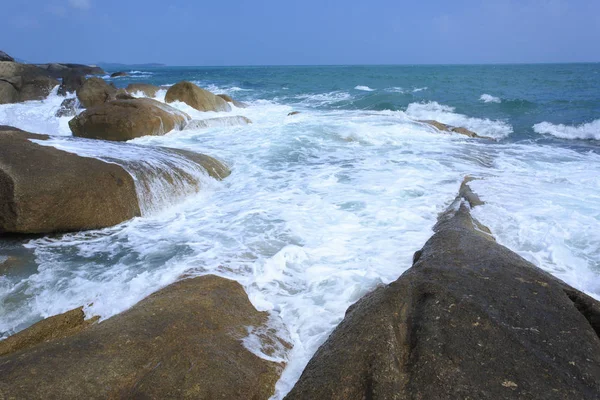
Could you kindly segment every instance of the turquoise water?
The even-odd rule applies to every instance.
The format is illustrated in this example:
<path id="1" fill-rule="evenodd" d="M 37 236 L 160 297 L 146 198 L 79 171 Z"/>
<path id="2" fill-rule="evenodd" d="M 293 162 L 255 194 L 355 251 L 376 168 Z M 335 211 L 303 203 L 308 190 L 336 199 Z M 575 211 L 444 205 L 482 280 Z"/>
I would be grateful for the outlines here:
<path id="1" fill-rule="evenodd" d="M 436 102 L 453 106 L 456 112 L 473 117 L 505 121 L 514 127 L 514 133 L 506 140 L 551 140 L 551 135 L 541 135 L 533 131 L 534 124 L 545 122 L 575 126 L 592 122 L 600 118 L 600 63 L 586 64 L 486 65 L 464 66 L 459 65 L 439 66 L 423 65 L 407 66 L 352 66 L 262 67 L 170 67 L 149 69 L 152 75 L 140 74 L 114 80 L 118 86 L 125 86 L 129 83 L 142 81 L 160 85 L 169 85 L 182 80 L 196 81 L 202 88 L 213 85 L 224 88 L 237 87 L 236 98 L 242 100 L 265 99 L 296 106 L 303 98 L 316 95 L 338 93 L 339 101 L 316 102 L 305 106 L 321 109 L 366 110 L 406 110 L 409 104 L 416 102 Z M 486 94 L 499 98 L 500 102 L 485 102 L 479 99 Z M 374 91 L 357 91 L 356 86 L 366 86 Z M 596 132 L 596 139 L 600 139 L 600 132 Z"/>
<path id="2" fill-rule="evenodd" d="M 470 184 L 486 203 L 472 213 L 493 232 L 499 242 L 565 282 L 600 299 L 600 64 L 564 65 L 276 67 L 181 68 L 169 67 L 130 72 L 129 77 L 109 79 L 121 88 L 134 81 L 166 86 L 155 97 L 163 102 L 168 85 L 187 79 L 215 93 L 226 93 L 250 106 L 225 113 L 202 113 L 182 103 L 171 104 L 196 119 L 238 115 L 252 119 L 251 125 L 192 128 L 136 139 L 127 144 L 72 140 L 67 118 L 54 116 L 64 98 L 51 94 L 47 100 L 0 106 L 0 123 L 56 137 L 43 143 L 85 156 L 105 159 L 124 165 L 141 156 L 149 167 L 180 166 L 181 160 L 167 159 L 153 148 L 157 146 L 180 148 L 215 156 L 229 165 L 233 173 L 221 183 L 200 175 L 202 190 L 192 195 L 181 189 L 179 196 L 145 170 L 139 171 L 149 191 L 139 198 L 147 202 L 143 216 L 111 228 L 94 231 L 48 236 L 10 245 L 10 256 L 26 255 L 36 260 L 0 276 L 0 337 L 15 333 L 41 319 L 84 305 L 87 314 L 109 318 L 184 275 L 218 274 L 241 282 L 255 307 L 271 312 L 274 328 L 295 347 L 274 357 L 289 363 L 277 387 L 276 399 L 282 398 L 295 382 L 308 360 L 339 322 L 348 306 L 379 284 L 391 282 L 410 267 L 413 253 L 430 237 L 438 215 L 452 202 L 465 175 L 479 178 Z M 473 130 L 496 141 L 469 139 L 459 134 L 442 134 L 417 120 L 432 119 Z M 290 111 L 302 112 L 289 118 Z"/>

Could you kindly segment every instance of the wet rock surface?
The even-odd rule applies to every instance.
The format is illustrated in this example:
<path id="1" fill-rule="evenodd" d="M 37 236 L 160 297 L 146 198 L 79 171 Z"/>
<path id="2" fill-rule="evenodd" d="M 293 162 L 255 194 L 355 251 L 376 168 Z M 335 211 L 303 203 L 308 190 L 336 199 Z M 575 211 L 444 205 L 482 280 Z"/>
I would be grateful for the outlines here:
<path id="1" fill-rule="evenodd" d="M 595 399 L 600 398 L 600 306 L 598 302 L 539 269 L 508 249 L 496 243 L 489 231 L 471 217 L 469 203 L 476 203 L 467 182 L 463 184 L 459 197 L 440 218 L 433 236 L 415 256 L 413 266 L 392 284 L 380 287 L 364 297 L 348 309 L 345 318 L 314 356 L 286 399 Z"/>
<path id="2" fill-rule="evenodd" d="M 38 399 L 56 398 L 67 399 L 175 398 L 194 399 L 269 399 L 283 368 L 282 364 L 262 359 L 245 348 L 241 340 L 248 335 L 248 327 L 260 327 L 267 323 L 268 315 L 255 309 L 249 301 L 242 286 L 233 281 L 210 275 L 180 281 L 146 298 L 129 310 L 100 323 L 85 322 L 80 309 L 55 317 L 60 327 L 75 327 L 79 331 L 58 328 L 54 331 L 68 332 L 64 336 L 42 340 L 27 347 L 16 348 L 0 357 L 0 397 Z M 51 325 L 47 320 L 31 327 L 27 331 L 46 332 L 42 324 Z M 19 334 L 26 337 L 37 336 L 25 331 Z M 267 340 L 280 340 L 273 336 Z"/>
<path id="3" fill-rule="evenodd" d="M 86 138 L 119 141 L 124 141 L 147 135 L 163 135 L 175 129 L 183 129 L 190 118 L 188 115 L 170 106 L 152 99 L 140 98 L 138 99 L 119 99 L 88 109 L 69 122 L 69 126 L 74 136 Z"/>
<path id="4" fill-rule="evenodd" d="M 217 112 L 224 111 L 231 111 L 230 105 L 222 98 L 217 96 L 210 92 L 205 90 L 190 82 L 182 81 L 172 86 L 167 92 L 165 98 L 165 103 L 171 103 L 175 101 L 179 101 L 183 102 L 199 111 L 213 111 Z"/>

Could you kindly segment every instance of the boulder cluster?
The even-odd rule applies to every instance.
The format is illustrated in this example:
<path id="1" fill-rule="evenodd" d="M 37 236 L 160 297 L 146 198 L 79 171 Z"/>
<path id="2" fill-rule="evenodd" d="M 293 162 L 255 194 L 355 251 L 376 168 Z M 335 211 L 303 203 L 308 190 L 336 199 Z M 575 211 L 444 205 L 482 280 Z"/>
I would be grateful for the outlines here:
<path id="1" fill-rule="evenodd" d="M 470 187 L 471 177 L 466 177 L 449 209 L 440 214 L 432 237 L 413 257 L 413 266 L 392 283 L 378 287 L 349 308 L 344 319 L 314 355 L 285 399 L 378 400 L 439 399 L 600 399 L 600 303 L 543 271 L 496 242 L 490 230 L 473 217 L 470 210 L 485 203 Z M 0 399 L 269 399 L 274 393 L 291 346 L 269 323 L 273 316 L 255 309 L 240 283 L 212 275 L 186 275 L 122 313 L 102 321 L 97 315 L 86 318 L 83 306 L 43 320 L 0 342 Z M 142 214 L 137 181 L 125 166 L 93 157 L 84 157 L 52 146 L 52 137 L 0 125 L 0 234 L 41 234 L 95 229 L 112 226 Z M 108 140 L 117 150 L 133 154 L 138 147 L 125 141 L 145 135 L 163 135 L 174 130 L 247 124 L 252 122 L 241 115 L 194 120 L 176 107 L 180 102 L 200 112 L 225 112 L 247 106 L 225 95 L 216 95 L 189 82 L 181 82 L 167 89 L 164 103 L 154 99 L 161 88 L 148 84 L 131 84 L 122 90 L 91 74 L 105 74 L 96 67 L 71 64 L 28 65 L 18 63 L 0 51 L 0 104 L 42 99 L 60 84 L 58 94 L 76 93 L 76 98 L 65 98 L 59 116 L 75 116 L 68 122 L 76 142 Z M 212 157 L 183 150 L 159 148 L 162 153 L 179 157 L 198 166 L 214 179 L 224 179 L 231 173 L 226 165 Z M 7 257 L 0 255 L 0 275 L 7 269 L 23 268 L 35 256 L 22 246 L 6 245 Z M 440 130 L 482 139 L 474 132 L 433 121 L 418 121 Z M 173 183 L 179 175 L 193 186 L 193 178 L 176 169 L 157 171 Z M 253 333 L 260 349 L 246 347 L 243 340 Z M 134 171 L 149 160 L 139 157 L 128 160 Z"/>

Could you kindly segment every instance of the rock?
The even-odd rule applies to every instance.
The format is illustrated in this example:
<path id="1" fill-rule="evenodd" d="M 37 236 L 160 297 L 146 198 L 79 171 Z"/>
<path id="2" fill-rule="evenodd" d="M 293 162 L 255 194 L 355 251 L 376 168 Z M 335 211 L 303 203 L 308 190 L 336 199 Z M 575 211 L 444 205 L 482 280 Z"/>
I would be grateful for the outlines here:
<path id="1" fill-rule="evenodd" d="M 122 77 L 128 76 L 128 74 L 127 72 L 119 71 L 121 72 L 116 72 L 111 74 L 110 76 L 111 78 Z"/>
<path id="2" fill-rule="evenodd" d="M 115 99 L 117 91 L 115 87 L 110 85 L 100 78 L 93 77 L 86 80 L 81 87 L 77 89 L 76 93 L 81 105 L 85 108 L 90 108 L 102 105 L 105 103 Z"/>
<path id="3" fill-rule="evenodd" d="M 8 61 L 13 62 L 15 61 L 14 58 L 13 58 L 3 51 L 0 50 L 0 61 Z"/>
<path id="4" fill-rule="evenodd" d="M 154 85 L 142 83 L 135 83 L 127 85 L 126 91 L 131 94 L 142 93 L 145 97 L 155 98 L 156 94 L 160 88 Z"/>
<path id="5" fill-rule="evenodd" d="M 124 89 L 118 89 L 116 93 L 115 98 L 121 100 L 131 100 L 136 98 L 130 94 Z"/>
<path id="6" fill-rule="evenodd" d="M 0 104 L 9 104 L 13 103 L 18 102 L 19 97 L 19 93 L 11 83 L 5 81 L 0 79 Z"/>
<path id="7" fill-rule="evenodd" d="M 262 359 L 247 350 L 241 340 L 248 335 L 247 327 L 264 327 L 269 314 L 255 310 L 241 285 L 233 281 L 210 275 L 181 281 L 171 285 L 141 301 L 129 310 L 99 323 L 89 324 L 74 335 L 56 339 L 8 354 L 0 358 L 0 397 L 36 399 L 60 398 L 87 399 L 127 398 L 144 399 L 269 399 L 284 365 Z M 281 341 L 275 335 L 269 335 L 268 340 Z"/>
<path id="8" fill-rule="evenodd" d="M 29 133 L 10 127 L 0 126 L 0 173 L 0 233 L 44 233 L 76 231 L 103 228 L 117 224 L 142 214 L 142 210 L 151 210 L 154 205 L 153 182 L 157 182 L 163 190 L 172 192 L 172 198 L 176 199 L 200 190 L 204 171 L 217 180 L 228 176 L 230 172 L 226 165 L 211 157 L 179 149 L 155 148 L 149 153 L 145 147 L 127 144 L 99 142 L 95 145 L 103 155 L 113 153 L 109 162 L 60 150 L 50 145 L 43 145 L 45 140 L 57 140 L 48 136 Z M 89 148 L 89 142 L 75 139 L 68 140 L 68 149 Z M 156 158 L 157 163 L 151 163 L 148 157 Z M 199 174 L 192 173 L 195 163 Z M 126 158 L 118 158 L 121 153 L 127 153 Z"/>
<path id="9" fill-rule="evenodd" d="M 2 88 L 2 95 L 0 98 L 0 103 L 5 104 L 9 102 L 20 102 L 32 100 L 40 100 L 46 98 L 52 90 L 59 82 L 42 69 L 29 65 L 6 61 L 0 61 L 0 81 L 3 81 Z M 12 84 L 14 91 L 7 87 L 5 83 Z M 15 99 L 15 91 L 18 93 Z"/>
<path id="10" fill-rule="evenodd" d="M 392 284 L 378 288 L 349 308 L 344 319 L 314 356 L 286 399 L 516 399 L 599 399 L 600 392 L 600 303 L 544 272 L 506 248 L 496 243 L 491 235 L 481 230 L 470 214 L 468 202 L 459 197 L 434 228 L 435 234 L 415 256 L 413 266 Z"/>
<path id="11" fill-rule="evenodd" d="M 175 101 L 181 101 L 200 111 L 231 111 L 231 108 L 226 101 L 210 92 L 200 88 L 191 82 L 182 81 L 172 86 L 167 92 L 165 98 L 166 103 L 171 103 Z"/>
<path id="12" fill-rule="evenodd" d="M 434 120 L 419 120 L 419 122 L 435 127 L 437 130 L 445 132 L 451 132 L 461 134 L 473 138 L 479 138 L 483 139 L 496 140 L 493 138 L 485 136 L 481 136 L 474 132 L 467 129 L 463 127 L 455 127 L 448 125 L 442 123 Z"/>
<path id="13" fill-rule="evenodd" d="M 86 79 L 84 75 L 79 74 L 75 73 L 68 73 L 63 76 L 62 81 L 57 93 L 58 95 L 65 96 L 69 93 L 74 93 L 82 87 Z"/>
<path id="14" fill-rule="evenodd" d="M 70 74 L 79 75 L 106 75 L 105 71 L 98 67 L 93 65 L 89 65 L 66 63 L 51 63 L 49 64 L 36 64 L 37 67 L 45 70 L 52 76 L 56 78 L 60 78 Z"/>
<path id="15" fill-rule="evenodd" d="M 48 136 L 28 133 L 9 127 L 0 127 L 0 146 L 4 151 L 0 151 L 0 232 L 27 233 L 41 233 L 84 230 L 101 228 L 111 226 L 140 215 L 134 180 L 121 166 L 65 152 L 49 146 L 44 146 L 30 141 L 30 139 L 47 140 Z"/>
<path id="16" fill-rule="evenodd" d="M 289 113 L 288 112 L 287 116 L 291 116 L 296 115 L 301 113 L 298 111 L 294 111 Z"/>
<path id="17" fill-rule="evenodd" d="M 98 316 L 85 321 L 85 315 L 82 307 L 61 314 L 47 318 L 20 332 L 0 342 L 0 357 L 4 355 L 18 351 L 27 349 L 39 344 L 50 341 L 74 335 L 98 320 Z"/>
<path id="18" fill-rule="evenodd" d="M 115 100 L 87 110 L 80 114 L 68 123 L 74 136 L 95 139 L 119 141 L 124 141 L 147 135 L 162 135 L 174 129 L 183 129 L 190 118 L 187 114 L 165 104 L 152 99 L 141 98 L 128 100 Z"/>
<path id="19" fill-rule="evenodd" d="M 228 95 L 224 94 L 217 94 L 218 97 L 220 97 L 227 102 L 230 103 L 235 104 L 233 105 L 239 108 L 247 108 L 248 106 L 247 104 L 237 101 L 233 99 Z"/>
<path id="20" fill-rule="evenodd" d="M 186 125 L 185 129 L 200 129 L 212 127 L 230 126 L 245 125 L 253 123 L 249 118 L 242 116 L 230 116 L 228 117 L 223 117 L 213 118 L 201 120 L 192 120 Z"/>
<path id="21" fill-rule="evenodd" d="M 57 111 L 55 115 L 56 117 L 60 117 L 75 116 L 77 113 L 77 109 L 79 104 L 77 99 L 75 98 L 67 98 L 61 103 L 60 107 Z"/>

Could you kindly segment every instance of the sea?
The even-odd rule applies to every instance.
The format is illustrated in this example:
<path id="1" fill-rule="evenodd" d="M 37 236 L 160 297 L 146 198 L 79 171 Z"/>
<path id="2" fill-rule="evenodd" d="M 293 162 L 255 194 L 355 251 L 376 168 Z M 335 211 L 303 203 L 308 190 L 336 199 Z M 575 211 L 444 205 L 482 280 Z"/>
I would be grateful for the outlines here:
<path id="1" fill-rule="evenodd" d="M 72 141 L 67 118 L 54 116 L 64 98 L 53 93 L 45 100 L 0 106 L 0 124 L 55 136 L 47 144 L 81 155 L 118 163 L 143 154 L 149 168 L 167 168 L 175 162 L 158 147 L 180 148 L 211 155 L 229 164 L 233 174 L 220 183 L 194 170 L 201 181 L 201 191 L 174 191 L 158 178 L 149 183 L 149 193 L 141 197 L 143 216 L 102 230 L 4 240 L 4 248 L 20 248 L 36 262 L 0 276 L 0 337 L 6 337 L 42 319 L 83 305 L 88 316 L 111 317 L 185 275 L 215 274 L 241 282 L 254 306 L 271 314 L 270 323 L 294 348 L 265 355 L 250 335 L 244 344 L 259 356 L 287 363 L 273 399 L 280 399 L 292 388 L 308 361 L 344 316 L 346 308 L 379 285 L 392 282 L 411 266 L 413 253 L 426 243 L 438 216 L 453 200 L 465 175 L 477 178 L 470 185 L 486 204 L 473 209 L 473 215 L 490 228 L 499 243 L 576 288 L 600 300 L 600 63 L 586 64 L 492 65 L 162 67 L 128 70 L 129 77 L 104 78 L 119 87 L 141 82 L 164 86 L 155 97 L 163 101 L 167 86 L 186 79 L 214 93 L 224 93 L 250 106 L 225 113 L 199 112 L 181 102 L 172 105 L 198 119 L 238 114 L 252 119 L 252 125 L 222 124 L 203 129 L 190 129 L 130 140 L 131 155 L 126 146 L 100 141 Z M 458 134 L 442 133 L 418 121 L 431 119 L 466 128 L 496 140 L 471 139 Z M 130 171 L 138 181 L 145 171 Z"/>

